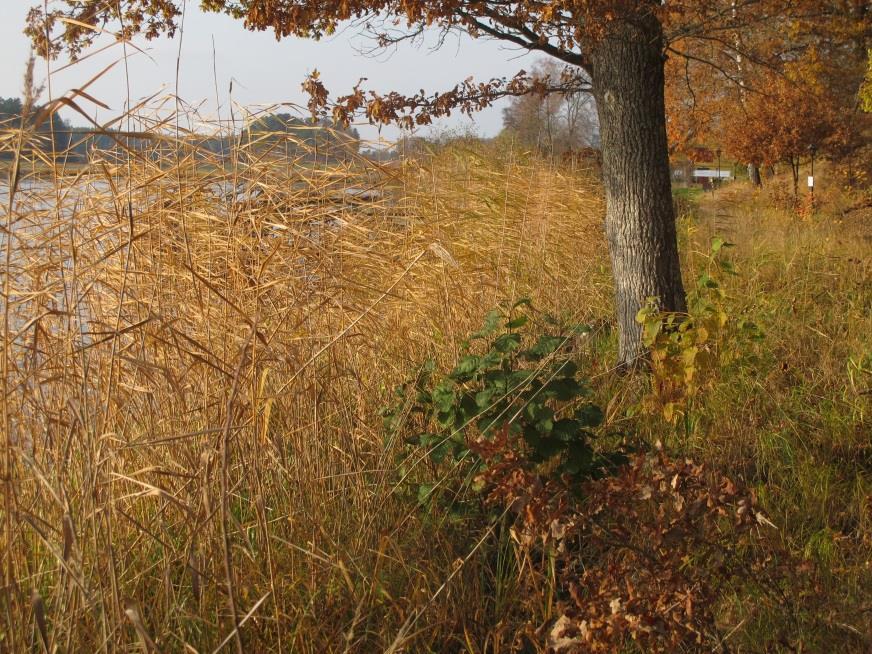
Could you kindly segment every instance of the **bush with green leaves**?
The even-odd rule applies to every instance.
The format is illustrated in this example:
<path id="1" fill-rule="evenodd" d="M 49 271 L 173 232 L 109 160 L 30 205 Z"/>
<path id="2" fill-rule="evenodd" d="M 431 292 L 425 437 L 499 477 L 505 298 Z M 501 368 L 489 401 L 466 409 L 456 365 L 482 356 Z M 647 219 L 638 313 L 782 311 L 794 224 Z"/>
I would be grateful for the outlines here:
<path id="1" fill-rule="evenodd" d="M 401 433 L 409 444 L 424 448 L 434 464 L 450 460 L 468 462 L 476 472 L 494 464 L 510 453 L 550 475 L 591 476 L 604 464 L 594 453 L 590 442 L 604 418 L 600 408 L 590 400 L 590 390 L 571 357 L 572 346 L 590 330 L 583 326 L 563 326 L 549 316 L 537 316 L 529 301 L 523 299 L 507 311 L 493 310 L 487 315 L 484 326 L 463 344 L 462 355 L 452 370 L 439 374 L 432 359 L 422 364 L 417 378 L 397 388 L 397 403 L 383 412 L 389 433 Z"/>

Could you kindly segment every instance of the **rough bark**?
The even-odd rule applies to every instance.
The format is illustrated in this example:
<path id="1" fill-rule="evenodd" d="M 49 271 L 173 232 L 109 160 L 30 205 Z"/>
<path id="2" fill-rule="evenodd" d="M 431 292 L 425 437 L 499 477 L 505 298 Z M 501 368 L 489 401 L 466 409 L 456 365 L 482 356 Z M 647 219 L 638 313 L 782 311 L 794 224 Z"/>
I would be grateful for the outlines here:
<path id="1" fill-rule="evenodd" d="M 670 175 L 665 114 L 663 37 L 660 23 L 652 16 L 641 16 L 616 28 L 589 50 L 601 132 L 603 178 L 606 201 L 606 229 L 615 285 L 616 312 L 620 334 L 619 365 L 630 365 L 642 354 L 641 327 L 636 321 L 636 315 L 649 297 L 656 297 L 661 310 L 686 312 L 686 299 L 681 277 Z"/>

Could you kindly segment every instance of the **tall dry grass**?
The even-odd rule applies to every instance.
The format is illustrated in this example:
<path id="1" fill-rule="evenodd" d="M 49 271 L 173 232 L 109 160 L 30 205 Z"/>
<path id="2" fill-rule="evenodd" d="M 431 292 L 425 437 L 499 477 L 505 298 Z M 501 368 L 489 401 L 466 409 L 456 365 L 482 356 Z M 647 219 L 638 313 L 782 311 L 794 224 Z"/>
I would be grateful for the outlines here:
<path id="1" fill-rule="evenodd" d="M 3 205 L 3 466 L 0 651 L 273 651 L 280 652 L 505 650 L 520 599 L 512 596 L 511 542 L 481 550 L 481 540 L 499 538 L 458 521 L 435 528 L 415 505 L 399 471 L 413 479 L 419 462 L 398 443 L 385 441 L 378 412 L 396 384 L 427 356 L 447 363 L 492 306 L 528 295 L 540 309 L 585 322 L 609 314 L 610 285 L 600 225 L 601 199 L 591 176 L 557 170 L 523 153 L 460 146 L 388 166 L 322 152 L 313 161 L 284 156 L 287 144 L 236 141 L 226 160 L 200 150 L 175 127 L 176 117 L 138 112 L 112 151 L 93 152 L 89 164 L 73 166 L 43 138 L 16 125 L 5 125 L 0 153 L 12 160 Z M 226 129 L 200 122 L 191 131 Z"/>
<path id="2" fill-rule="evenodd" d="M 421 455 L 386 436 L 378 410 L 393 400 L 392 389 L 428 358 L 451 366 L 468 336 L 492 307 L 530 296 L 536 308 L 570 321 L 609 326 L 612 287 L 600 221 L 602 202 L 594 175 L 553 166 L 511 147 L 461 141 L 400 163 L 378 164 L 342 151 L 310 150 L 284 135 L 239 138 L 239 127 L 163 111 L 171 102 L 124 116 L 113 148 L 92 152 L 88 164 L 70 163 L 69 153 L 53 151 L 49 135 L 18 124 L 0 125 L 0 195 L 3 374 L 0 528 L 0 651 L 503 652 L 524 646 L 534 652 L 557 611 L 557 571 L 518 548 L 508 529 L 421 509 L 416 484 L 455 471 L 423 463 Z M 763 343 L 725 342 L 737 352 L 730 365 L 710 370 L 679 424 L 644 409 L 650 376 L 608 376 L 614 345 L 605 328 L 574 353 L 606 415 L 607 437 L 645 447 L 660 440 L 673 455 L 691 456 L 752 487 L 777 529 L 770 537 L 814 571 L 814 594 L 797 585 L 792 607 L 766 607 L 744 588 L 725 589 L 719 609 L 724 636 L 736 651 L 865 651 L 870 614 L 870 382 L 872 371 L 868 206 L 836 189 L 822 189 L 821 210 L 803 218 L 738 184 L 690 205 L 680 228 L 687 286 L 706 269 L 709 239 L 717 233 L 738 245 L 728 253 L 739 273 L 719 277 L 730 320 L 751 319 L 765 332 Z M 212 132 L 233 141 L 225 158 L 197 146 Z"/>

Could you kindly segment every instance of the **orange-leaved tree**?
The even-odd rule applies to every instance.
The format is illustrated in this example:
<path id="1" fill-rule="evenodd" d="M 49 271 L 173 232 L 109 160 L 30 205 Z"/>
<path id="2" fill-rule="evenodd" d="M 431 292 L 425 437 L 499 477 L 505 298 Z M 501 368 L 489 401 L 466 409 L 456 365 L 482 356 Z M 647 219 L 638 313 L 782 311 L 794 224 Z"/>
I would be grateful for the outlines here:
<path id="1" fill-rule="evenodd" d="M 789 163 L 797 186 L 800 159 L 809 155 L 811 147 L 828 156 L 841 157 L 851 154 L 862 143 L 863 121 L 857 118 L 857 98 L 865 67 L 867 49 L 872 33 L 872 4 L 864 0 L 819 0 L 816 5 L 784 13 L 776 18 L 763 16 L 751 26 L 723 32 L 720 38 L 680 40 L 676 44 L 687 56 L 667 63 L 667 107 L 670 144 L 674 151 L 686 153 L 704 144 L 711 149 L 720 148 L 749 164 L 749 173 L 759 184 L 758 166 L 779 163 Z"/>
<path id="2" fill-rule="evenodd" d="M 723 140 L 727 150 L 743 160 L 765 165 L 784 163 L 788 165 L 792 174 L 794 198 L 798 195 L 800 163 L 813 152 L 833 153 L 849 145 L 852 138 L 850 114 L 846 112 L 837 95 L 823 83 L 819 67 L 813 59 L 790 63 L 782 75 L 769 74 L 765 79 L 766 92 L 751 94 L 745 102 L 723 117 Z"/>
<path id="3" fill-rule="evenodd" d="M 596 99 L 601 135 L 603 181 L 607 206 L 605 223 L 612 263 L 620 341 L 619 364 L 630 364 L 643 352 L 636 315 L 650 296 L 666 311 L 687 310 L 679 262 L 674 211 L 671 192 L 664 95 L 666 59 L 671 56 L 698 59 L 692 44 L 714 44 L 749 61 L 764 61 L 753 50 L 754 40 L 735 39 L 737 33 L 756 30 L 760 24 L 815 25 L 815 18 L 833 10 L 833 3 L 810 0 L 523 0 L 434 0 L 199 0 L 202 9 L 230 14 L 252 31 L 273 31 L 277 38 L 292 36 L 318 38 L 334 32 L 344 20 L 359 19 L 373 25 L 382 46 L 413 38 L 428 28 L 464 32 L 474 38 L 491 38 L 552 57 L 567 66 L 559 79 L 543 79 L 522 72 L 512 78 L 475 83 L 470 79 L 445 92 L 404 95 L 394 92 L 380 94 L 357 87 L 347 95 L 331 100 L 316 72 L 304 83 L 313 112 L 330 113 L 341 123 L 362 112 L 372 123 L 395 123 L 406 126 L 422 125 L 456 110 L 473 113 L 502 98 L 522 95 L 590 91 Z M 183 0 L 60 0 L 30 13 L 28 31 L 40 53 L 51 56 L 66 49 L 75 56 L 94 36 L 93 26 L 113 25 L 124 38 L 140 32 L 149 37 L 175 32 Z M 772 60 L 779 55 L 769 49 L 765 59 Z"/>

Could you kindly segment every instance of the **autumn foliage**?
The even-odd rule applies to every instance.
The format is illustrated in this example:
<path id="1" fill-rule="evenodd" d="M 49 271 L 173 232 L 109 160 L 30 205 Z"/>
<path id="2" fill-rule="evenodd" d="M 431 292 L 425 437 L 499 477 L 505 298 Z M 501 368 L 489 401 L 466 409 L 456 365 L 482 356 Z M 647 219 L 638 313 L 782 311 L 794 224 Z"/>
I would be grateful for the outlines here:
<path id="1" fill-rule="evenodd" d="M 536 550 L 550 552 L 556 559 L 555 571 L 563 596 L 557 607 L 558 617 L 537 632 L 543 644 L 556 654 L 617 652 L 633 641 L 646 652 L 721 651 L 725 634 L 721 632 L 719 605 L 729 589 L 743 589 L 757 597 L 759 610 L 768 605 L 787 607 L 792 602 L 781 590 L 785 580 L 792 577 L 793 593 L 805 593 L 814 586 L 809 565 L 786 555 L 771 537 L 775 527 L 759 508 L 755 492 L 718 472 L 689 460 L 676 460 L 657 453 L 638 456 L 614 475 L 586 483 L 579 494 L 557 482 L 538 479 L 517 457 L 503 456 L 501 464 L 488 470 L 489 501 L 501 506 L 511 506 L 518 519 L 513 534 L 534 559 Z"/>
<path id="2" fill-rule="evenodd" d="M 858 132 L 852 129 L 851 120 L 840 100 L 825 84 L 819 65 L 812 56 L 803 61 L 787 66 L 783 74 L 770 73 L 762 79 L 765 91 L 749 94 L 744 104 L 734 104 L 734 110 L 724 114 L 724 146 L 738 159 L 760 165 L 788 164 L 793 176 L 795 190 L 798 183 L 800 161 L 809 157 L 812 149 L 825 153 L 836 154 L 850 147 Z"/>
<path id="3" fill-rule="evenodd" d="M 758 166 L 788 165 L 797 188 L 800 161 L 807 161 L 813 151 L 835 159 L 852 156 L 862 144 L 869 120 L 858 113 L 870 30 L 869 9 L 864 3 L 830 0 L 796 13 L 788 12 L 774 20 L 758 22 L 752 27 L 723 32 L 723 39 L 709 42 L 681 41 L 686 57 L 668 61 L 667 91 L 668 123 L 671 150 L 694 159 L 700 148 L 721 149 L 734 160 Z"/>
<path id="4" fill-rule="evenodd" d="M 494 38 L 526 50 L 547 55 L 568 66 L 560 76 L 544 76 L 522 70 L 512 77 L 477 81 L 466 78 L 451 89 L 405 94 L 367 90 L 360 86 L 332 99 L 316 71 L 303 84 L 315 112 L 332 114 L 342 124 L 359 114 L 378 124 L 396 123 L 406 127 L 427 124 L 454 111 L 474 113 L 501 99 L 532 94 L 571 94 L 590 89 L 590 78 L 578 69 L 592 70 L 589 50 L 598 42 L 613 35 L 622 23 L 653 14 L 663 29 L 673 88 L 686 87 L 673 95 L 685 110 L 672 112 L 672 136 L 702 136 L 711 121 L 698 122 L 711 98 L 721 98 L 728 86 L 742 86 L 747 72 L 761 67 L 775 70 L 811 40 L 861 41 L 869 35 L 863 4 L 847 0 L 748 0 L 736 3 L 684 0 L 665 3 L 648 0 L 596 0 L 514 3 L 457 1 L 392 3 L 385 0 L 352 0 L 290 3 L 273 0 L 201 0 L 200 5 L 206 11 L 226 14 L 241 21 L 248 31 L 272 31 L 276 38 L 297 37 L 321 38 L 335 32 L 343 22 L 354 19 L 367 26 L 380 46 L 391 46 L 416 37 L 424 29 L 465 32 L 474 37 Z M 105 29 L 112 29 L 119 39 L 141 34 L 149 38 L 176 33 L 183 12 L 180 0 L 126 0 L 117 4 L 98 0 L 85 0 L 61 5 L 34 6 L 29 15 L 27 31 L 40 55 L 56 56 L 65 50 L 76 58 Z"/>

